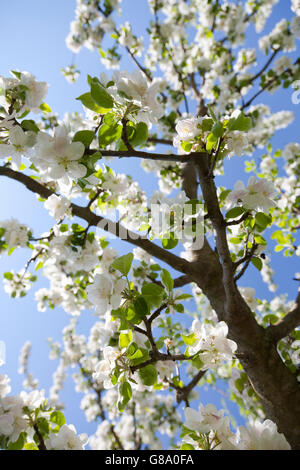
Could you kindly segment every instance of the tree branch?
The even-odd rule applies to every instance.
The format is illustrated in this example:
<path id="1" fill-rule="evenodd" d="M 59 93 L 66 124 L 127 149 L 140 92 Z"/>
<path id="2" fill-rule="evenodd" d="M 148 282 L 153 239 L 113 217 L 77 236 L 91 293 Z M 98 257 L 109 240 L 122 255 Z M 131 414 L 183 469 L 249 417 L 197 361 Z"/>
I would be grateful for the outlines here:
<path id="1" fill-rule="evenodd" d="M 152 137 L 153 136 L 149 136 L 147 141 L 150 142 L 152 142 L 156 144 L 161 144 L 166 145 L 173 146 L 173 141 L 168 139 Z"/>
<path id="2" fill-rule="evenodd" d="M 47 450 L 43 437 L 38 427 L 37 423 L 36 422 L 33 426 L 35 432 L 39 440 L 39 444 L 37 444 L 38 449 L 43 451 Z"/>
<path id="3" fill-rule="evenodd" d="M 200 370 L 194 377 L 186 386 L 182 387 L 174 385 L 172 382 L 169 382 L 169 385 L 176 390 L 176 399 L 177 403 L 181 403 L 181 401 L 184 401 L 187 407 L 189 406 L 188 396 L 198 383 L 203 376 L 205 375 L 206 371 L 202 371 Z"/>
<path id="4" fill-rule="evenodd" d="M 297 327 L 300 325 L 300 290 L 299 288 L 297 297 L 295 303 L 295 308 L 289 312 L 286 316 L 281 319 L 275 324 L 268 327 L 266 331 L 269 336 L 273 342 L 277 343 L 281 339 L 285 337 Z"/>
<path id="5" fill-rule="evenodd" d="M 72 214 L 84 220 L 91 226 L 97 227 L 101 223 L 101 228 L 105 231 L 125 240 L 127 242 L 143 249 L 151 255 L 167 263 L 179 272 L 188 273 L 189 269 L 189 262 L 184 259 L 179 257 L 171 252 L 160 247 L 149 240 L 127 229 L 118 222 L 114 222 L 99 215 L 94 214 L 89 208 L 80 206 L 73 203 L 71 203 Z M 0 174 L 9 178 L 20 182 L 31 191 L 40 195 L 43 199 L 48 199 L 54 192 L 36 180 L 23 173 L 12 170 L 11 168 L 2 166 L 0 169 Z"/>
<path id="6" fill-rule="evenodd" d="M 249 79 L 248 84 L 252 83 L 254 81 L 261 76 L 271 63 L 277 54 L 280 50 L 281 48 L 279 47 L 273 51 L 273 53 L 270 57 L 266 63 L 259 72 L 257 72 L 254 76 Z"/>
<path id="7" fill-rule="evenodd" d="M 92 155 L 98 152 L 100 152 L 102 156 L 106 157 L 131 158 L 129 157 L 153 160 L 171 162 L 187 163 L 188 161 L 192 160 L 196 157 L 202 157 L 208 154 L 205 152 L 197 152 L 183 155 L 169 154 L 153 153 L 133 150 L 121 151 L 109 150 L 101 149 L 97 150 L 93 149 L 87 149 L 85 153 L 89 155 Z"/>

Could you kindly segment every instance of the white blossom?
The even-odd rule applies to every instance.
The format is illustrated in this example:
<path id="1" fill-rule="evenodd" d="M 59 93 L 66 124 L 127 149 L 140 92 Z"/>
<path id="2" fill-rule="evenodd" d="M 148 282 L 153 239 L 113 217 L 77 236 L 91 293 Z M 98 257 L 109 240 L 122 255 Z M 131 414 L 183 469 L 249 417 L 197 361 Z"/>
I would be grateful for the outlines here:
<path id="1" fill-rule="evenodd" d="M 239 427 L 237 433 L 238 446 L 236 447 L 240 450 L 290 450 L 291 448 L 284 435 L 279 433 L 278 433 L 276 424 L 270 420 L 265 420 L 264 422 L 256 421 L 248 423 L 246 428 L 242 426 Z"/>
<path id="2" fill-rule="evenodd" d="M 237 348 L 236 344 L 234 341 L 227 339 L 228 327 L 224 321 L 219 322 L 214 326 L 210 324 L 202 323 L 198 320 L 194 320 L 191 329 L 195 337 L 195 341 L 189 348 L 189 355 L 197 354 L 200 350 L 199 358 L 203 363 L 203 369 L 214 368 L 221 364 L 224 361 L 230 361 Z"/>
<path id="3" fill-rule="evenodd" d="M 45 443 L 48 450 L 83 450 L 86 445 L 88 441 L 88 435 L 84 434 L 77 435 L 75 427 L 71 425 L 64 424 L 59 430 L 58 434 L 50 434 L 49 438 L 47 439 Z"/>
<path id="4" fill-rule="evenodd" d="M 277 206 L 273 199 L 276 195 L 276 191 L 273 183 L 265 179 L 261 179 L 257 180 L 255 176 L 251 176 L 248 181 L 247 189 L 243 182 L 239 181 L 235 183 L 234 190 L 229 194 L 229 198 L 232 202 L 234 204 L 241 202 L 243 206 L 247 209 L 255 209 L 264 211 L 268 212 L 271 207 Z"/>
<path id="5" fill-rule="evenodd" d="M 58 220 L 64 217 L 68 211 L 70 207 L 70 202 L 67 198 L 63 197 L 57 196 L 53 194 L 46 200 L 44 204 L 45 208 L 49 211 L 50 215 L 57 220 Z"/>

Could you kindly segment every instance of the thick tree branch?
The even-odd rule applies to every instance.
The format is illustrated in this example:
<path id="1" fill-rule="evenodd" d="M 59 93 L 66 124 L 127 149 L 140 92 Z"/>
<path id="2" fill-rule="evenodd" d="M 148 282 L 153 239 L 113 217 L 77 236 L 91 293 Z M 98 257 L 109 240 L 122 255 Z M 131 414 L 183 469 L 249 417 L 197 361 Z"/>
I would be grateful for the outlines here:
<path id="1" fill-rule="evenodd" d="M 294 449 L 300 449 L 300 391 L 296 376 L 291 373 L 282 361 L 277 351 L 276 346 L 270 339 L 268 334 L 256 321 L 250 309 L 237 289 L 233 275 L 233 268 L 226 237 L 226 226 L 220 210 L 213 178 L 208 178 L 208 161 L 204 159 L 198 159 L 199 177 L 203 195 L 216 235 L 216 244 L 222 267 L 221 283 L 223 287 L 223 308 L 220 312 L 212 296 L 211 286 L 209 284 L 206 293 L 212 304 L 215 303 L 219 319 L 225 319 L 229 328 L 229 336 L 237 343 L 239 357 L 253 387 L 260 399 L 268 418 L 277 423 L 280 432 L 283 432 Z M 287 403 L 293 403 L 291 407 L 286 406 Z M 198 284 L 201 289 L 202 280 Z M 218 291 L 221 297 L 222 292 Z"/>
<path id="2" fill-rule="evenodd" d="M 149 240 L 127 229 L 118 222 L 114 222 L 99 215 L 94 214 L 89 208 L 76 205 L 72 202 L 71 207 L 73 215 L 85 220 L 91 226 L 99 227 L 101 223 L 101 229 L 118 237 L 125 240 L 127 242 L 143 249 L 153 256 L 167 263 L 179 272 L 188 273 L 189 267 L 189 263 L 185 260 L 166 250 L 160 247 Z M 44 199 L 48 199 L 54 192 L 49 189 L 38 181 L 23 173 L 15 171 L 8 167 L 4 166 L 0 167 L 0 176 L 2 175 L 14 180 L 19 181 L 31 191 L 39 195 Z"/>

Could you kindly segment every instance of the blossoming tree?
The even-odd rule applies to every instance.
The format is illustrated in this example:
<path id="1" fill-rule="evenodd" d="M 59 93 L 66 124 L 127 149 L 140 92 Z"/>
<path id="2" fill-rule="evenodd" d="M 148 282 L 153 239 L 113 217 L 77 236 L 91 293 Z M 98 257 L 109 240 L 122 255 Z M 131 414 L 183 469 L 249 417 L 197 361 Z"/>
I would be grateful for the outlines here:
<path id="1" fill-rule="evenodd" d="M 35 194 L 54 220 L 46 233 L 37 234 L 13 217 L 0 222 L 0 253 L 26 247 L 33 252 L 21 272 L 4 272 L 5 291 L 13 297 L 23 297 L 42 271 L 50 285 L 35 292 L 38 310 L 60 306 L 71 316 L 70 325 L 63 330 L 63 344 L 51 343 L 51 358 L 60 359 L 49 397 L 38 390 L 38 382 L 28 371 L 29 342 L 25 343 L 21 356 L 21 372 L 25 374 L 24 387 L 30 391 L 11 396 L 8 376 L 0 374 L 0 444 L 3 449 L 83 449 L 88 444 L 91 449 L 161 449 L 158 433 L 166 434 L 176 449 L 300 449 L 300 424 L 299 356 L 300 348 L 300 295 L 294 302 L 276 294 L 272 275 L 270 238 L 276 242 L 274 251 L 281 252 L 283 269 L 289 258 L 300 254 L 295 235 L 299 225 L 299 166 L 300 144 L 293 142 L 274 152 L 269 141 L 277 131 L 292 122 L 292 113 L 284 110 L 275 114 L 262 102 L 266 93 L 279 94 L 282 87 L 290 87 L 300 75 L 300 61 L 289 57 L 300 35 L 300 1 L 291 0 L 292 21 L 282 19 L 268 35 L 259 35 L 258 47 L 266 56 L 263 67 L 256 67 L 257 50 L 244 48 L 246 29 L 253 25 L 260 34 L 277 0 L 244 1 L 200 0 L 148 0 L 151 17 L 147 38 L 137 37 L 130 24 L 119 19 L 123 0 L 79 0 L 66 44 L 76 54 L 82 47 L 97 48 L 108 73 L 87 78 L 86 92 L 77 98 L 82 104 L 82 114 L 66 115 L 61 121 L 45 102 L 47 83 L 39 81 L 28 72 L 12 71 L 10 78 L 0 77 L 0 176 L 15 180 Z M 76 389 L 84 393 L 81 405 L 87 420 L 100 423 L 94 436 L 78 435 L 74 426 L 66 423 L 59 397 L 67 369 L 76 365 Z M 211 405 L 194 407 L 198 387 L 214 384 L 219 377 L 228 382 L 228 392 L 249 422 L 234 431 L 228 415 Z M 114 171 L 115 159 L 132 159 L 157 177 L 158 189 L 149 198 L 138 182 Z M 227 188 L 224 161 L 228 169 L 238 158 L 259 151 L 259 161 L 246 161 L 246 171 L 251 173 L 247 185 L 241 180 Z M 254 288 L 240 286 L 252 264 L 268 285 L 274 300 L 256 299 Z M 77 323 L 83 309 L 96 314 L 88 339 L 77 331 Z M 118 70 L 122 51 L 133 60 L 133 73 Z M 126 255 L 119 256 L 109 235 L 117 235 L 128 248 Z M 74 64 L 62 70 L 69 82 L 75 81 L 79 72 Z M 197 311 L 191 320 L 189 300 L 195 300 Z M 103 49 L 103 37 L 111 44 Z"/>

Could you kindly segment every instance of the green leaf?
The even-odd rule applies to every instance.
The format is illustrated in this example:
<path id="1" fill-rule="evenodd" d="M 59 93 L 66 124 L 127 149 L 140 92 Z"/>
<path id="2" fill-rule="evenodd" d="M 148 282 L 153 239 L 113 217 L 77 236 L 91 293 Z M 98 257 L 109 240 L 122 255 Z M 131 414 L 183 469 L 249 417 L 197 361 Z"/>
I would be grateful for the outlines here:
<path id="1" fill-rule="evenodd" d="M 98 134 L 98 140 L 100 148 L 105 148 L 105 147 L 113 142 L 120 140 L 122 135 L 122 126 L 115 121 L 114 121 L 110 124 L 104 123 L 100 128 Z"/>
<path id="2" fill-rule="evenodd" d="M 230 242 L 234 244 L 238 244 L 241 243 L 242 239 L 243 238 L 237 237 L 232 237 L 231 239 L 230 237 Z"/>
<path id="3" fill-rule="evenodd" d="M 18 79 L 21 80 L 21 76 L 22 76 L 21 72 L 12 70 L 9 71 Z"/>
<path id="4" fill-rule="evenodd" d="M 119 340 L 119 345 L 120 349 L 127 348 L 130 343 L 132 342 L 133 336 L 131 329 L 130 331 L 129 329 L 128 333 L 120 333 Z"/>
<path id="5" fill-rule="evenodd" d="M 228 190 L 223 190 L 220 195 L 219 197 L 220 201 L 224 201 L 228 195 L 231 191 L 230 189 Z"/>
<path id="6" fill-rule="evenodd" d="M 173 305 L 174 310 L 178 312 L 179 313 L 184 313 L 184 306 L 181 304 L 177 304 Z"/>
<path id="7" fill-rule="evenodd" d="M 119 393 L 120 399 L 119 397 L 118 407 L 120 411 L 123 411 L 127 404 L 130 400 L 132 396 L 132 390 L 131 386 L 128 381 L 127 383 L 126 381 L 119 384 Z"/>
<path id="8" fill-rule="evenodd" d="M 95 136 L 95 134 L 93 131 L 89 130 L 87 130 L 77 131 L 73 138 L 73 142 L 79 142 L 83 143 L 86 148 L 88 148 L 92 142 Z"/>
<path id="9" fill-rule="evenodd" d="M 139 360 L 143 358 L 144 356 L 144 355 L 141 349 L 137 349 L 133 354 L 128 355 L 128 356 L 130 360 L 136 362 L 134 363 L 138 362 L 135 360 Z M 141 362 L 143 362 L 142 360 Z"/>
<path id="10" fill-rule="evenodd" d="M 130 270 L 133 260 L 134 257 L 132 253 L 129 253 L 129 254 L 121 256 L 115 260 L 114 261 L 111 266 L 115 269 L 121 272 L 121 274 L 125 275 L 127 276 Z"/>
<path id="11" fill-rule="evenodd" d="M 150 269 L 153 271 L 160 271 L 161 269 L 161 267 L 157 264 L 152 264 L 154 265 L 150 265 Z"/>
<path id="12" fill-rule="evenodd" d="M 218 121 L 213 125 L 212 130 L 212 132 L 215 137 L 219 138 L 223 135 L 224 129 L 222 123 L 219 121 Z"/>
<path id="13" fill-rule="evenodd" d="M 213 124 L 214 121 L 210 118 L 205 118 L 202 120 L 201 127 L 203 131 L 204 132 L 211 131 Z"/>
<path id="14" fill-rule="evenodd" d="M 181 445 L 180 450 L 195 450 L 194 446 L 193 446 L 190 444 L 185 443 Z"/>
<path id="15" fill-rule="evenodd" d="M 162 269 L 161 276 L 161 281 L 164 286 L 167 290 L 169 292 L 171 292 L 173 288 L 174 284 L 174 282 L 170 274 L 166 269 Z"/>
<path id="16" fill-rule="evenodd" d="M 8 446 L 8 450 L 22 450 L 24 446 L 26 439 L 27 434 L 25 432 L 21 432 L 16 442 L 10 442 Z"/>
<path id="17" fill-rule="evenodd" d="M 192 143 L 191 143 L 187 141 L 183 141 L 181 144 L 181 148 L 182 148 L 184 152 L 190 153 L 192 149 Z"/>
<path id="18" fill-rule="evenodd" d="M 69 230 L 68 224 L 61 224 L 60 227 L 60 232 L 64 232 L 68 231 L 68 228 Z"/>
<path id="19" fill-rule="evenodd" d="M 235 118 L 231 118 L 228 123 L 228 130 L 231 131 L 237 130 L 240 131 L 245 131 L 245 132 L 249 131 L 252 127 L 252 121 L 250 117 L 246 117 L 242 112 Z"/>
<path id="20" fill-rule="evenodd" d="M 178 241 L 175 237 L 173 232 L 170 232 L 169 237 L 168 239 L 162 239 L 162 244 L 163 248 L 170 250 L 176 247 L 178 243 Z"/>
<path id="21" fill-rule="evenodd" d="M 278 317 L 276 315 L 272 314 L 267 314 L 269 315 L 264 316 L 264 319 L 263 317 L 264 322 L 270 324 L 274 324 L 278 322 Z"/>
<path id="22" fill-rule="evenodd" d="M 64 425 L 66 422 L 64 414 L 61 411 L 57 410 L 55 411 L 53 411 L 50 416 L 50 421 L 60 427 Z"/>
<path id="23" fill-rule="evenodd" d="M 35 269 L 37 271 L 43 267 L 44 264 L 41 260 L 37 265 Z"/>
<path id="24" fill-rule="evenodd" d="M 10 272 L 5 272 L 3 275 L 5 279 L 10 280 L 14 279 L 13 278 L 13 274 Z"/>
<path id="25" fill-rule="evenodd" d="M 21 127 L 25 130 L 32 131 L 36 133 L 38 133 L 40 130 L 38 126 L 36 124 L 34 120 L 23 120 L 21 123 Z"/>
<path id="26" fill-rule="evenodd" d="M 76 99 L 82 102 L 83 106 L 95 112 L 95 113 L 102 114 L 103 108 L 99 107 L 92 97 L 91 93 L 86 93 L 76 98 Z"/>
<path id="27" fill-rule="evenodd" d="M 136 352 L 139 349 L 137 344 L 135 342 L 131 342 L 127 350 L 127 356 L 133 356 Z"/>
<path id="28" fill-rule="evenodd" d="M 218 138 L 212 133 L 210 133 L 207 138 L 206 146 L 206 150 L 209 152 L 214 148 L 218 141 Z"/>
<path id="29" fill-rule="evenodd" d="M 96 82 L 92 82 L 91 87 L 91 95 L 95 102 L 101 107 L 105 109 L 110 109 L 113 107 L 114 101 L 111 95 L 107 92 L 103 86 Z"/>
<path id="30" fill-rule="evenodd" d="M 50 106 L 45 103 L 42 103 L 39 108 L 41 108 L 39 109 L 43 111 L 42 112 L 46 113 L 50 113 L 52 111 L 50 107 Z"/>
<path id="31" fill-rule="evenodd" d="M 214 120 L 215 123 L 217 120 L 216 116 L 212 108 L 208 103 L 207 105 L 208 109 L 210 114 L 211 115 L 213 120 Z"/>
<path id="32" fill-rule="evenodd" d="M 142 368 L 138 371 L 140 379 L 145 386 L 150 386 L 154 385 L 157 381 L 157 372 L 156 368 L 152 365 L 151 364 Z"/>
<path id="33" fill-rule="evenodd" d="M 143 122 L 139 122 L 136 126 L 133 136 L 129 140 L 129 141 L 133 147 L 137 147 L 142 145 L 147 141 L 148 137 L 148 125 Z"/>
<path id="34" fill-rule="evenodd" d="M 38 428 L 42 435 L 45 435 L 49 433 L 49 423 L 47 419 L 43 417 L 37 419 L 37 424 Z"/>
<path id="35" fill-rule="evenodd" d="M 279 252 L 283 250 L 285 247 L 282 245 L 277 245 L 275 248 L 275 252 Z"/>
<path id="36" fill-rule="evenodd" d="M 142 294 L 146 301 L 150 309 L 153 308 L 158 307 L 161 305 L 164 294 L 164 289 L 158 285 L 153 283 L 149 283 L 142 286 Z"/>
<path id="37" fill-rule="evenodd" d="M 201 360 L 199 356 L 198 356 L 192 360 L 192 365 L 198 369 L 199 370 L 201 370 L 204 364 Z"/>
<path id="38" fill-rule="evenodd" d="M 264 229 L 272 222 L 272 217 L 263 213 L 264 212 L 257 212 L 255 216 L 255 220 L 258 225 Z"/>
<path id="39" fill-rule="evenodd" d="M 113 385 L 116 385 L 118 381 L 118 379 L 120 375 L 120 369 L 117 367 L 116 366 L 113 372 L 113 373 L 110 378 Z"/>
<path id="40" fill-rule="evenodd" d="M 24 445 L 24 449 L 27 450 L 33 451 L 37 451 L 39 450 L 37 446 L 35 445 L 37 444 L 31 443 L 27 443 Z"/>
<path id="41" fill-rule="evenodd" d="M 139 296 L 135 299 L 134 304 L 134 309 L 136 313 L 139 317 L 143 317 L 147 315 L 149 312 L 149 310 L 147 302 L 143 296 Z"/>
<path id="42" fill-rule="evenodd" d="M 266 245 L 267 243 L 266 241 L 261 235 L 255 234 L 254 237 L 255 242 L 260 245 Z"/>
<path id="43" fill-rule="evenodd" d="M 185 294 L 185 293 L 183 294 L 178 295 L 180 296 L 175 297 L 175 300 L 186 300 L 192 298 L 193 298 L 193 296 L 189 294 Z"/>
<path id="44" fill-rule="evenodd" d="M 274 231 L 271 237 L 272 239 L 276 239 L 279 244 L 285 245 L 287 241 L 287 240 L 284 235 L 280 230 Z"/>
<path id="45" fill-rule="evenodd" d="M 263 266 L 263 263 L 261 259 L 262 258 L 254 257 L 251 260 L 252 263 L 260 272 Z"/>
<path id="46" fill-rule="evenodd" d="M 194 333 L 193 333 L 189 335 L 181 335 L 182 338 L 185 344 L 189 346 L 194 344 L 196 340 L 196 337 Z"/>
<path id="47" fill-rule="evenodd" d="M 226 212 L 226 216 L 225 214 L 226 219 L 229 219 L 236 218 L 241 215 L 245 212 L 245 209 L 241 207 L 235 207 Z"/>

